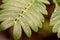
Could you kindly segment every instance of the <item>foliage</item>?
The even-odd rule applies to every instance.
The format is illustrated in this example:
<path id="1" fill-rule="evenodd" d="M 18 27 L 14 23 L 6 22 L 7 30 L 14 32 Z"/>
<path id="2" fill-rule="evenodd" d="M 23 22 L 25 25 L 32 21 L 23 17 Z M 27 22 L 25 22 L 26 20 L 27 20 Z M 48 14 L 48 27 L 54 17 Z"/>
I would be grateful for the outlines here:
<path id="1" fill-rule="evenodd" d="M 53 28 L 52 30 L 55 34 L 57 31 L 57 35 L 59 39 L 60 37 L 60 0 L 53 0 L 56 5 L 55 11 L 54 11 L 50 20 L 50 25 L 54 27 Z"/>
<path id="2" fill-rule="evenodd" d="M 0 8 L 2 8 L 2 10 L 0 10 L 0 22 L 3 22 L 1 23 L 0 24 L 0 31 L 6 30 L 7 29 L 11 27 L 11 26 L 15 27 L 13 29 L 13 35 L 15 40 L 17 40 L 21 37 L 22 33 L 22 28 L 24 30 L 25 34 L 29 37 L 30 37 L 32 33 L 31 30 L 31 29 L 36 32 L 38 31 L 38 28 L 42 28 L 42 23 L 44 22 L 44 18 L 42 14 L 48 15 L 46 14 L 48 14 L 46 8 L 47 7 L 43 4 L 49 4 L 48 0 L 3 0 L 3 4 L 1 6 L 0 4 Z"/>

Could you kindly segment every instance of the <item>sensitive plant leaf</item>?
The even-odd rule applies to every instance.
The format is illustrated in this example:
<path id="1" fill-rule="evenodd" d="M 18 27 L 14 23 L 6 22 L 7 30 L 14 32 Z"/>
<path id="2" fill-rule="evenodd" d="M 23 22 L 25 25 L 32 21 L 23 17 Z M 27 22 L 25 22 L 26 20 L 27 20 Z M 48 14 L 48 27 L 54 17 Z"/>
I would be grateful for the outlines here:
<path id="1" fill-rule="evenodd" d="M 0 31 L 8 29 L 10 27 L 14 24 L 14 20 L 10 18 L 8 18 L 8 19 L 1 23 Z M 2 28 L 2 29 L 1 30 L 1 28 Z"/>
<path id="2" fill-rule="evenodd" d="M 56 7 L 54 13 L 53 13 L 51 18 L 50 21 L 50 25 L 54 27 L 53 28 L 52 30 L 55 34 L 56 32 L 59 39 L 60 37 L 60 5 L 59 7 L 60 3 L 60 0 L 54 0 L 54 2 L 56 5 Z"/>
<path id="3" fill-rule="evenodd" d="M 47 1 L 49 0 L 37 0 L 46 4 L 51 4 Z"/>
<path id="4" fill-rule="evenodd" d="M 27 36 L 30 37 L 31 35 L 31 30 L 26 20 L 25 19 L 24 20 L 22 16 L 20 23 L 21 22 L 22 27 Z"/>
<path id="5" fill-rule="evenodd" d="M 49 4 L 48 0 L 3 0 L 3 4 L 1 6 L 0 4 L 0 8 L 4 9 L 2 10 L 0 10 L 0 22 L 2 22 L 0 25 L 1 25 L 0 28 L 1 31 L 5 30 L 12 26 L 14 27 L 13 30 L 13 35 L 15 40 L 17 40 L 21 37 L 22 33 L 22 28 L 23 30 L 28 37 L 30 37 L 32 33 L 31 30 L 31 29 L 35 32 L 39 31 L 38 30 L 38 28 L 42 28 L 42 23 L 44 22 L 44 18 L 42 14 L 48 15 L 46 14 L 48 14 L 46 9 L 46 5 L 45 7 L 44 2 L 45 4 Z"/>
<path id="6" fill-rule="evenodd" d="M 58 8 L 56 8 L 54 13 L 53 13 L 50 21 L 50 25 L 54 27 L 53 28 L 52 30 L 55 34 L 57 32 L 58 33 L 58 37 L 60 38 L 59 36 L 60 36 L 59 32 L 60 33 L 59 29 L 60 31 L 59 27 L 60 29 L 60 7 Z"/>
<path id="7" fill-rule="evenodd" d="M 17 39 L 20 38 L 22 33 L 21 25 L 19 21 L 18 21 L 14 24 L 13 35 L 15 40 L 19 40 Z M 18 27 L 18 28 L 17 29 L 17 27 Z"/>

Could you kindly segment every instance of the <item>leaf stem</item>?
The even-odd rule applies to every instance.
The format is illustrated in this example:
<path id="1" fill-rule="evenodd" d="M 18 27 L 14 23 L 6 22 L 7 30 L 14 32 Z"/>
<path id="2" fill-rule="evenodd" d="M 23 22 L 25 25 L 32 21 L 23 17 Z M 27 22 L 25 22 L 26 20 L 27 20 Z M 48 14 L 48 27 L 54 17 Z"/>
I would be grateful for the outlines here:
<path id="1" fill-rule="evenodd" d="M 20 19 L 20 17 L 21 17 L 26 13 L 24 12 L 28 12 L 26 11 L 31 7 L 34 2 L 34 0 L 31 1 L 33 2 L 28 4 L 30 5 L 23 11 L 22 10 L 22 14 L 21 12 L 16 19 L 16 21 Z"/>
<path id="2" fill-rule="evenodd" d="M 32 4 L 31 2 L 28 7 L 23 11 L 23 15 L 22 13 L 18 15 L 22 16 L 26 13 L 24 12 L 28 12 L 26 11 L 31 7 L 34 2 L 34 0 L 32 0 Z"/>

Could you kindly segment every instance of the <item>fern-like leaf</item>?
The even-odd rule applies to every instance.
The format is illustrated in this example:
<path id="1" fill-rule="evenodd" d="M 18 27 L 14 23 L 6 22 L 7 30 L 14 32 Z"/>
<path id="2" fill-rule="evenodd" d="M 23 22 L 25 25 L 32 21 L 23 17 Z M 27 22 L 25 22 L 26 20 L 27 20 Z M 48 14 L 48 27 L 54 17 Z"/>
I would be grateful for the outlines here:
<path id="1" fill-rule="evenodd" d="M 55 11 L 53 13 L 50 21 L 50 25 L 53 26 L 52 32 L 53 31 L 55 33 L 57 33 L 59 39 L 60 37 L 60 0 L 54 0 L 54 2 L 56 5 Z"/>
<path id="2" fill-rule="evenodd" d="M 47 0 L 3 0 L 3 2 L 4 4 L 0 5 L 0 8 L 3 8 L 3 10 L 0 10 L 0 23 L 2 20 L 3 22 L 0 24 L 2 26 L 0 27 L 0 31 L 2 31 L 7 29 L 12 26 L 15 28 L 13 29 L 13 35 L 14 35 L 14 38 L 15 40 L 19 39 L 21 37 L 21 34 L 22 34 L 22 28 L 24 30 L 25 33 L 29 37 L 31 36 L 31 29 L 36 32 L 38 31 L 38 26 L 39 28 L 42 28 L 42 24 L 44 22 L 44 18 L 42 14 L 44 14 L 47 15 L 46 6 L 44 5 L 44 3 L 49 4 L 49 2 Z M 32 28 L 30 29 L 30 28 Z"/>

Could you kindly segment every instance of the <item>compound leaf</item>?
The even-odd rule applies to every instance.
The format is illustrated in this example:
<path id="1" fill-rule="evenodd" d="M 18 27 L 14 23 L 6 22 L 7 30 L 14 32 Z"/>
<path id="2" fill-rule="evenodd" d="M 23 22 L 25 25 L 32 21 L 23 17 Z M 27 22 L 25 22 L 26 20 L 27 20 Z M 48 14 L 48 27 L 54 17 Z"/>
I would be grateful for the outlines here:
<path id="1" fill-rule="evenodd" d="M 42 14 L 47 15 L 48 13 L 46 9 L 46 5 L 45 7 L 44 2 L 45 4 L 49 4 L 48 0 L 3 0 L 3 4 L 1 6 L 0 4 L 0 8 L 4 9 L 2 10 L 0 10 L 0 23 L 2 20 L 2 23 L 0 25 L 3 25 L 1 26 L 0 27 L 1 32 L 2 31 L 7 29 L 12 26 L 14 27 L 13 32 L 14 39 L 17 40 L 19 39 L 20 36 L 21 38 L 22 30 L 23 29 L 25 33 L 28 37 L 30 37 L 32 33 L 31 34 L 31 29 L 36 32 L 38 31 L 38 27 L 41 28 L 42 28 L 42 23 L 44 22 L 44 18 Z"/>
<path id="2" fill-rule="evenodd" d="M 60 37 L 60 0 L 54 0 L 54 2 L 56 5 L 55 11 L 53 13 L 50 20 L 50 25 L 53 26 L 52 32 L 53 31 L 55 34 L 56 32 L 59 39 Z"/>

